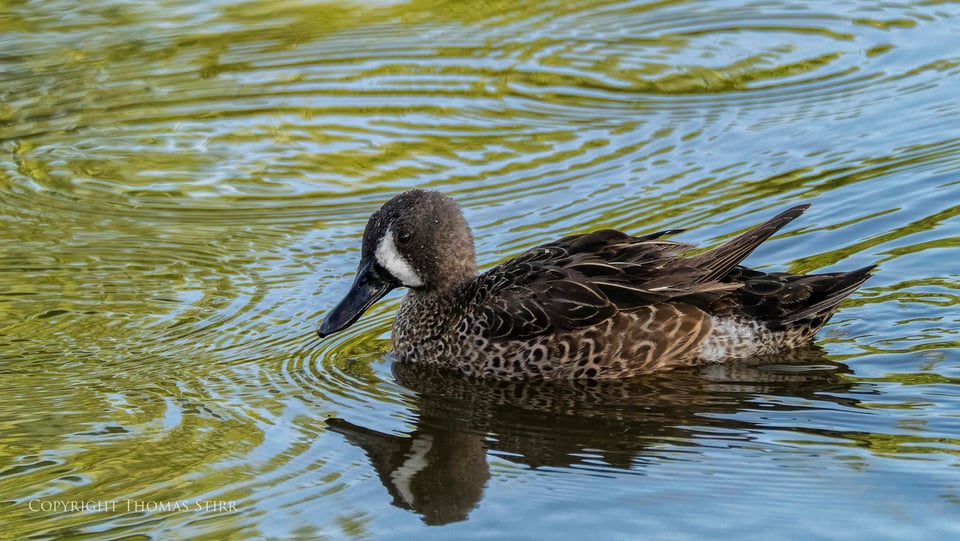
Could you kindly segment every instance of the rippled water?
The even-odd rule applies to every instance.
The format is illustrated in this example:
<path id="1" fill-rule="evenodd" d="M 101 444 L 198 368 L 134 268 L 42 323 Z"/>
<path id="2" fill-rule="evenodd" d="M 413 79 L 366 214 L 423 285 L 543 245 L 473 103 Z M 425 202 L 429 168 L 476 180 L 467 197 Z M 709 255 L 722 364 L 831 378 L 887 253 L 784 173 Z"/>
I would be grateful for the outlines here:
<path id="1" fill-rule="evenodd" d="M 960 356 L 957 337 L 960 266 L 960 2 L 449 2 L 368 3 L 0 1 L 0 450 L 0 538 L 516 538 L 651 537 L 934 538 L 960 534 Z M 412 186 L 440 189 L 457 198 L 475 229 L 479 260 L 485 267 L 557 236 L 612 226 L 636 233 L 686 227 L 682 240 L 710 245 L 800 200 L 815 204 L 805 216 L 751 257 L 749 264 L 798 272 L 851 269 L 878 262 L 878 272 L 819 336 L 818 347 L 773 366 L 724 366 L 621 383 L 557 386 L 477 384 L 395 365 L 387 353 L 394 295 L 345 333 L 317 343 L 312 329 L 348 286 L 367 215 L 392 194 Z"/>

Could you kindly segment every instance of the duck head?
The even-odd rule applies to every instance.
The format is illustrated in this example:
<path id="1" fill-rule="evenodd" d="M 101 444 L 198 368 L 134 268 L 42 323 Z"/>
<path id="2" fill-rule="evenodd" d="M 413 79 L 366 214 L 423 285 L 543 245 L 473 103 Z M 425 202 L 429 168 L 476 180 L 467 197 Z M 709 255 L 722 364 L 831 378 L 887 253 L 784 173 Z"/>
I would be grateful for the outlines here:
<path id="1" fill-rule="evenodd" d="M 347 295 L 325 318 L 316 331 L 321 338 L 349 327 L 373 304 L 395 288 L 403 286 L 415 291 L 428 292 L 444 291 L 472 278 L 476 273 L 476 266 L 473 239 L 469 228 L 459 208 L 452 199 L 438 192 L 411 190 L 400 194 L 388 201 L 370 217 L 363 235 L 360 261 L 355 279 Z"/>

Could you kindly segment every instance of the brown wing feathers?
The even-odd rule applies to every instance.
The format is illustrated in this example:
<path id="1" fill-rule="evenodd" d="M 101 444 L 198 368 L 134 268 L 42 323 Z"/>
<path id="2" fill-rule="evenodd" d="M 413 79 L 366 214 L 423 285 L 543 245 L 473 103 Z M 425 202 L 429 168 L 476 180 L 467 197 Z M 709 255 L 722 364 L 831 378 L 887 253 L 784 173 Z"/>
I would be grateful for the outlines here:
<path id="1" fill-rule="evenodd" d="M 754 307 L 743 306 L 747 312 L 771 310 L 773 318 L 785 324 L 835 309 L 839 302 L 868 278 L 871 267 L 845 273 L 804 276 L 769 274 L 740 267 L 740 263 L 762 243 L 808 208 L 808 203 L 790 208 L 755 228 L 715 248 L 689 258 L 680 256 L 690 245 L 659 239 L 663 236 L 683 230 L 669 230 L 635 238 L 612 229 L 568 237 L 534 249 L 485 273 L 478 282 L 477 296 L 484 297 L 492 336 L 529 336 L 557 328 L 572 328 L 595 325 L 613 316 L 619 310 L 628 311 L 672 301 L 685 301 L 710 311 L 712 306 L 736 309 L 741 297 L 749 306 L 757 296 Z M 763 287 L 769 281 L 772 289 L 766 294 Z"/>
<path id="2" fill-rule="evenodd" d="M 791 208 L 781 213 L 764 223 L 720 246 L 690 258 L 690 265 L 709 271 L 703 276 L 702 281 L 716 280 L 723 277 L 739 264 L 762 243 L 788 223 L 799 216 L 810 207 L 810 204 L 802 204 Z"/>

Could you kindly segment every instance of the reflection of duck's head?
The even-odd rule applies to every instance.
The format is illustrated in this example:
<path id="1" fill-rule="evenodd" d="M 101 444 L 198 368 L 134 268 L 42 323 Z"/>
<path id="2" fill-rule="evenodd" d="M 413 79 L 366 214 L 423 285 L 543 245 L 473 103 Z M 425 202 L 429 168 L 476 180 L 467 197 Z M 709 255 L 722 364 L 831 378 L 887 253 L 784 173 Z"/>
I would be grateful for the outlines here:
<path id="1" fill-rule="evenodd" d="M 534 248 L 477 276 L 472 233 L 455 201 L 437 192 L 411 190 L 393 197 L 371 216 L 364 232 L 358 269 L 352 288 L 317 328 L 321 338 L 351 326 L 367 309 L 394 288 L 409 288 L 393 326 L 393 348 L 402 361 L 451 367 L 466 375 L 505 380 L 619 379 L 660 370 L 781 352 L 806 343 L 828 320 L 842 300 L 866 280 L 872 267 L 846 272 L 802 276 L 751 270 L 739 264 L 758 246 L 809 207 L 795 206 L 720 246 L 691 257 L 681 256 L 690 246 L 662 239 L 675 230 L 634 237 L 611 229 L 567 237 Z"/>
<path id="2" fill-rule="evenodd" d="M 837 373 L 845 367 L 824 360 L 818 349 L 796 350 L 801 357 L 771 359 L 778 364 L 737 363 L 622 381 L 506 382 L 464 378 L 454 371 L 400 362 L 392 364 L 396 380 L 416 392 L 416 429 L 405 435 L 387 434 L 360 427 L 339 418 L 326 421 L 331 429 L 363 449 L 397 507 L 420 513 L 426 523 L 435 524 L 464 520 L 481 499 L 490 474 L 485 455 L 492 450 L 501 458 L 535 467 L 556 466 L 596 467 L 598 460 L 620 470 L 633 470 L 680 446 L 695 451 L 701 435 L 723 430 L 743 431 L 757 428 L 732 414 L 754 405 L 752 398 L 759 394 L 797 396 L 819 402 L 831 397 L 821 391 L 843 391 L 850 386 Z"/>
<path id="3" fill-rule="evenodd" d="M 442 524 L 464 520 L 480 500 L 489 475 L 483 438 L 471 432 L 417 430 L 405 437 L 386 434 L 361 427 L 340 419 L 327 419 L 330 428 L 364 450 L 377 472 L 381 482 L 391 495 L 395 506 L 416 512 L 429 524 Z"/>

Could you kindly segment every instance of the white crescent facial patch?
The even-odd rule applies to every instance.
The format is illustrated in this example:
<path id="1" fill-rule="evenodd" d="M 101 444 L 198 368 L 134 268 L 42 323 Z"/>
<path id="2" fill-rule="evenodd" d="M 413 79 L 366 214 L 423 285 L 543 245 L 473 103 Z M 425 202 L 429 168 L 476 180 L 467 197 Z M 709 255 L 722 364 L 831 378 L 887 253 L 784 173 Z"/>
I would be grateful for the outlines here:
<path id="1" fill-rule="evenodd" d="M 388 228 L 386 232 L 379 242 L 375 251 L 375 257 L 380 266 L 387 270 L 391 275 L 397 279 L 404 285 L 408 287 L 419 287 L 423 286 L 423 282 L 410 263 L 399 252 L 396 246 L 393 231 Z"/>

